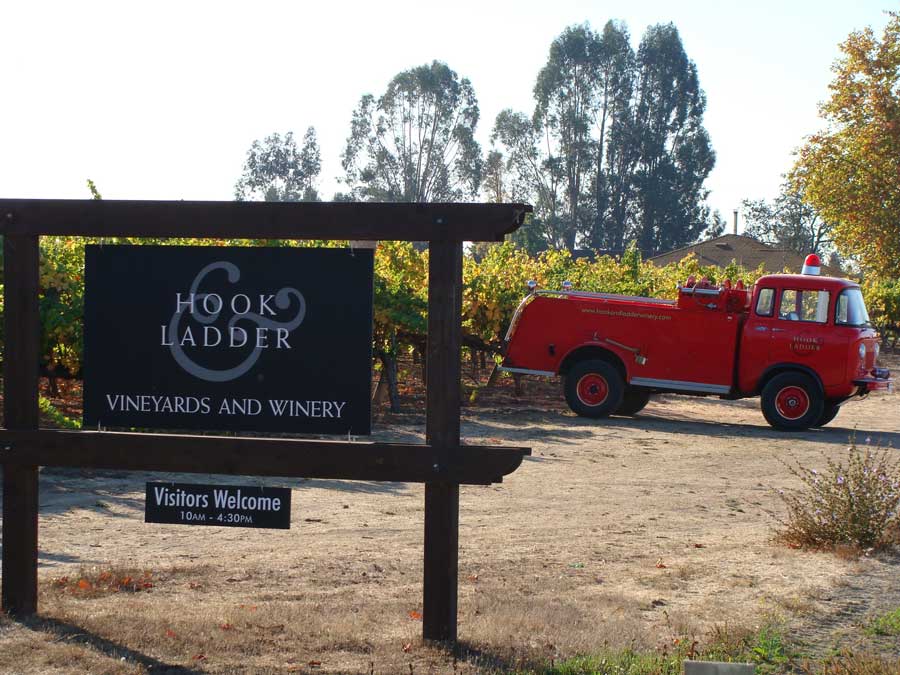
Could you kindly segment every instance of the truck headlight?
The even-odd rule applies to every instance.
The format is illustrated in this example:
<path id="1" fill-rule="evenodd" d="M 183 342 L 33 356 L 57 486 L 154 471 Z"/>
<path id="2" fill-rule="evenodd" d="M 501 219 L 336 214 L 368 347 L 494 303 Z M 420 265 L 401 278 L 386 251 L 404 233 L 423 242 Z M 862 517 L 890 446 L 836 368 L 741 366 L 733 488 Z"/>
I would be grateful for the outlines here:
<path id="1" fill-rule="evenodd" d="M 858 349 L 859 357 L 861 360 L 865 360 L 866 354 L 866 348 L 865 343 L 860 342 Z"/>

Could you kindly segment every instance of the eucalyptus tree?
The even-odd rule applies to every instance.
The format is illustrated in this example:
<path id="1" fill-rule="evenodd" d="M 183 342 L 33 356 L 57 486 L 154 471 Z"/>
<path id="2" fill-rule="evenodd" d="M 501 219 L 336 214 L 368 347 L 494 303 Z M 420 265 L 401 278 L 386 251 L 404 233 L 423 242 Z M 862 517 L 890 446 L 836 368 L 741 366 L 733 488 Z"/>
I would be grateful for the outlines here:
<path id="1" fill-rule="evenodd" d="M 630 37 L 625 24 L 610 21 L 605 25 L 597 46 L 597 109 L 595 122 L 596 142 L 596 157 L 592 191 L 594 199 L 594 219 L 586 236 L 587 242 L 594 248 L 624 250 L 626 233 L 629 223 L 629 205 L 633 186 L 632 175 L 638 154 L 632 134 L 634 130 L 631 101 L 635 68 L 635 56 L 630 44 Z"/>
<path id="2" fill-rule="evenodd" d="M 743 200 L 742 207 L 746 234 L 768 244 L 791 250 L 802 255 L 814 253 L 824 256 L 834 251 L 831 238 L 833 227 L 805 200 L 801 191 L 788 181 L 781 186 L 779 194 L 770 202 L 763 200 Z"/>
<path id="3" fill-rule="evenodd" d="M 562 215 L 564 183 L 564 175 L 558 158 L 545 152 L 543 144 L 543 134 L 531 118 L 523 113 L 505 109 L 497 115 L 491 138 L 492 144 L 502 149 L 497 156 L 501 157 L 507 174 L 507 193 L 513 201 L 530 202 L 534 208 L 533 221 L 520 227 L 514 235 L 514 241 L 521 243 L 528 242 L 527 248 L 532 250 L 540 247 L 538 241 L 544 241 L 545 245 L 557 248 L 566 248 L 571 231 Z"/>
<path id="4" fill-rule="evenodd" d="M 354 198 L 369 201 L 433 202 L 461 201 L 476 196 L 481 182 L 482 161 L 480 148 L 474 137 L 479 115 L 478 103 L 470 80 L 460 77 L 444 63 L 436 61 L 398 73 L 390 82 L 385 92 L 377 98 L 371 94 L 363 95 L 352 117 L 351 131 L 342 156 L 345 182 Z"/>
<path id="5" fill-rule="evenodd" d="M 309 127 L 304 135 L 302 146 L 298 148 L 292 132 L 288 132 L 283 136 L 277 133 L 271 134 L 262 141 L 255 140 L 248 151 L 241 175 L 235 186 L 235 198 L 240 201 L 260 200 L 265 201 L 319 201 L 315 184 L 321 170 L 321 157 L 314 127 Z"/>
<path id="6" fill-rule="evenodd" d="M 669 250 L 692 242 L 708 227 L 712 215 L 705 203 L 708 192 L 703 185 L 716 160 L 709 137 L 702 123 L 706 104 L 705 94 L 700 88 L 696 65 L 687 57 L 677 30 L 671 23 L 649 27 L 643 37 L 637 55 L 637 75 L 634 98 L 634 128 L 630 135 L 639 152 L 634 173 L 637 223 L 635 233 L 641 250 L 645 252 Z"/>
<path id="7" fill-rule="evenodd" d="M 596 156 L 596 141 L 592 137 L 593 121 L 597 115 L 598 97 L 598 60 L 600 49 L 600 37 L 586 24 L 566 28 L 552 43 L 547 62 L 538 75 L 534 90 L 535 103 L 534 122 L 535 130 L 541 133 L 547 156 L 547 164 L 557 171 L 564 188 L 562 208 L 559 213 L 562 244 L 565 248 L 574 249 L 578 232 L 586 228 L 587 215 L 584 202 Z"/>

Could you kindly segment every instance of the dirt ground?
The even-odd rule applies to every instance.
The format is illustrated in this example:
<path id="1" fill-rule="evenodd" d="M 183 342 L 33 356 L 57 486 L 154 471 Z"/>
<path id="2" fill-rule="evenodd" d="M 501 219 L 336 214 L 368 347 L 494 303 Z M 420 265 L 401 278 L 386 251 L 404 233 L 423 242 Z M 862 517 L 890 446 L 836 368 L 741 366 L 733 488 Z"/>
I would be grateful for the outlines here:
<path id="1" fill-rule="evenodd" d="M 42 620 L 23 624 L 0 619 L 0 669 L 23 673 L 138 672 L 467 672 L 491 665 L 511 668 L 522 658 L 561 658 L 611 645 L 657 648 L 683 635 L 703 639 L 713 627 L 750 627 L 771 619 L 784 622 L 801 648 L 812 655 L 858 644 L 867 618 L 900 607 L 900 555 L 889 553 L 855 559 L 786 548 L 771 541 L 780 505 L 776 490 L 799 486 L 782 462 L 822 467 L 825 457 L 841 457 L 850 441 L 900 449 L 900 395 L 878 395 L 847 405 L 827 428 L 788 435 L 767 427 L 755 399 L 734 402 L 674 396 L 656 398 L 637 417 L 591 421 L 571 415 L 558 395 L 507 406 L 508 396 L 486 397 L 463 413 L 465 442 L 531 446 L 533 455 L 500 485 L 460 489 L 459 637 L 468 652 L 458 663 L 447 653 L 420 643 L 424 490 L 422 485 L 101 472 L 45 469 L 41 476 L 40 563 Z M 157 479 L 292 487 L 292 527 L 288 531 L 144 524 L 144 482 Z M 153 585 L 137 592 L 83 592 L 74 580 L 88 577 L 93 585 L 102 573 L 153 579 Z M 410 411 L 376 427 L 377 440 L 423 441 L 422 415 Z M 876 641 L 873 647 L 897 655 L 898 646 Z M 526 393 L 548 388 L 537 381 L 525 381 Z"/>

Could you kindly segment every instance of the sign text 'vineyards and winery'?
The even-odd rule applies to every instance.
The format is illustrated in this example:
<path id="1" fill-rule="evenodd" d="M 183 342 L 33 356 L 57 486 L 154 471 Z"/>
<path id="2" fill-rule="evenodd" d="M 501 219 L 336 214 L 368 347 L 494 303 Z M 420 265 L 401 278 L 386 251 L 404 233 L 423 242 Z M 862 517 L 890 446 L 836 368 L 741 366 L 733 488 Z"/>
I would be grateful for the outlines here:
<path id="1" fill-rule="evenodd" d="M 373 250 L 257 247 L 92 246 L 86 252 L 84 391 L 84 426 L 351 434 L 370 434 L 370 402 L 373 278 Z"/>

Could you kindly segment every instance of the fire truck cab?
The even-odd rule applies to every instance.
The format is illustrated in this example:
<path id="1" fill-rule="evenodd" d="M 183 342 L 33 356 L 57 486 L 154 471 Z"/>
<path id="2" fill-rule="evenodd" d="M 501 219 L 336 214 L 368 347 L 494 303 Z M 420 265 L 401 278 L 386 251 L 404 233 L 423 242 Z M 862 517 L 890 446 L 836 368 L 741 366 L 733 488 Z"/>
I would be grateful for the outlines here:
<path id="1" fill-rule="evenodd" d="M 876 365 L 880 343 L 869 319 L 859 285 L 846 279 L 820 276 L 818 256 L 808 256 L 803 275 L 777 274 L 762 277 L 751 289 L 727 281 L 718 287 L 692 278 L 678 288 L 677 300 L 669 300 L 575 291 L 566 283 L 561 291 L 532 289 L 516 310 L 506 337 L 503 367 L 508 372 L 562 376 L 566 400 L 573 411 L 586 417 L 603 417 L 612 414 L 631 415 L 642 409 L 653 394 L 665 392 L 718 396 L 729 399 L 760 396 L 763 416 L 775 429 L 798 430 L 828 424 L 846 401 L 874 390 L 891 390 L 890 372 Z"/>

